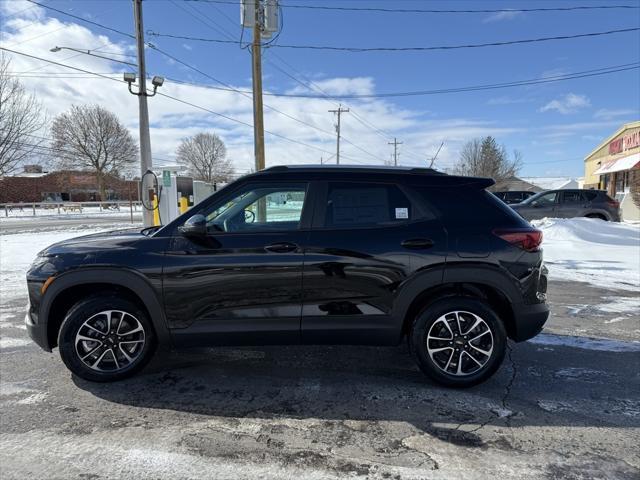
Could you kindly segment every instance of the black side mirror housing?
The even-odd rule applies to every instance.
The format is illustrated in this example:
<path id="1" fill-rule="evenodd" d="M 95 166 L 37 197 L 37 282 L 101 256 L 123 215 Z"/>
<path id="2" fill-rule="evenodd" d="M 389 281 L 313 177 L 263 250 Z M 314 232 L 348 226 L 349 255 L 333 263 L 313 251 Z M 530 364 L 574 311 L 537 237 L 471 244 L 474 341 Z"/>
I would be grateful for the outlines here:
<path id="1" fill-rule="evenodd" d="M 178 230 L 186 237 L 202 237 L 206 236 L 207 232 L 206 221 L 206 217 L 201 214 L 196 214 L 188 219 L 182 226 L 178 227 Z"/>

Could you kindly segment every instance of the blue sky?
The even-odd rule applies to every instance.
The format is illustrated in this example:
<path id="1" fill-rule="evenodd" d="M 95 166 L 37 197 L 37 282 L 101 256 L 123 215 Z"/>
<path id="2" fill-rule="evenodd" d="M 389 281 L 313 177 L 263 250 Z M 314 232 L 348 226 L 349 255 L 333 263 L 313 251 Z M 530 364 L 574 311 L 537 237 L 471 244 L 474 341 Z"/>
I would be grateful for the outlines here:
<path id="1" fill-rule="evenodd" d="M 394 136 L 405 143 L 400 147 L 400 163 L 410 165 L 422 164 L 445 141 L 437 166 L 447 169 L 455 160 L 462 144 L 473 137 L 492 134 L 510 150 L 521 150 L 525 164 L 522 176 L 583 175 L 583 157 L 623 123 L 640 119 L 640 77 L 638 69 L 604 76 L 506 89 L 382 99 L 345 100 L 355 113 L 342 116 L 346 143 L 342 153 L 357 163 L 381 163 L 393 150 L 387 143 Z M 427 52 L 381 52 L 361 53 L 265 48 L 263 69 L 265 91 L 310 93 L 278 68 L 306 82 L 309 78 L 327 93 L 379 93 L 450 88 L 506 82 L 575 72 L 640 61 L 640 32 L 524 45 Z M 283 29 L 277 43 L 362 47 L 385 46 L 399 47 L 467 44 L 585 33 L 640 26 L 640 10 L 595 10 L 560 12 L 481 14 L 418 14 L 330 11 L 287 8 L 286 4 L 448 9 L 492 9 L 614 4 L 640 6 L 639 1 L 415 1 L 329 1 L 289 0 L 283 2 Z M 123 66 L 65 52 L 54 54 L 44 47 L 57 45 L 93 49 L 125 55 L 133 53 L 131 42 L 125 37 L 37 7 L 23 12 L 32 5 L 15 0 L 2 3 L 4 15 L 12 15 L 2 25 L 2 44 L 21 51 L 105 73 L 122 71 Z M 265 110 L 265 129 L 318 148 L 314 150 L 267 134 L 267 163 L 316 163 L 334 150 L 332 109 L 336 102 L 330 100 L 286 99 L 265 96 L 265 102 L 319 129 L 309 128 L 273 111 Z M 217 131 L 225 140 L 240 172 L 252 164 L 252 129 L 186 106 L 177 107 L 158 97 L 150 100 L 153 154 L 169 162 L 180 138 L 203 129 Z M 239 5 L 163 0 L 144 0 L 145 29 L 160 33 L 219 39 L 240 39 Z M 146 39 L 177 58 L 238 89 L 251 88 L 251 63 L 249 54 L 238 46 L 150 36 Z M 32 76 L 23 80 L 41 96 L 52 115 L 81 100 L 111 103 L 133 132 L 137 124 L 135 99 L 114 82 L 56 78 L 54 86 Z M 43 1 L 47 5 L 130 33 L 133 29 L 132 6 L 129 0 Z M 251 123 L 250 100 L 231 93 L 167 83 L 161 91 Z M 148 48 L 148 72 L 194 83 L 216 85 L 213 81 Z M 18 58 L 12 63 L 31 68 L 43 64 Z M 88 95 L 78 81 L 101 90 L 101 95 Z M 244 30 L 244 40 L 251 38 L 251 30 Z M 61 72 L 65 70 L 46 68 L 38 71 Z"/>

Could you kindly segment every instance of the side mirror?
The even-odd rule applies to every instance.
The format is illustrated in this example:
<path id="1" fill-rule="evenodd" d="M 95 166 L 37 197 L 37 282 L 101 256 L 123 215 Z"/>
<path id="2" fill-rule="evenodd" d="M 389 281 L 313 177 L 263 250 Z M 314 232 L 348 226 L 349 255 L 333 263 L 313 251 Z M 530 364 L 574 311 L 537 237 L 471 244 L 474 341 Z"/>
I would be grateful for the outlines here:
<path id="1" fill-rule="evenodd" d="M 204 215 L 200 214 L 196 214 L 188 219 L 183 225 L 178 228 L 182 235 L 189 237 L 201 237 L 206 236 L 207 232 L 206 223 L 206 219 Z"/>
<path id="2" fill-rule="evenodd" d="M 537 208 L 540 206 L 538 202 L 539 201 L 532 201 L 531 204 L 532 207 Z"/>

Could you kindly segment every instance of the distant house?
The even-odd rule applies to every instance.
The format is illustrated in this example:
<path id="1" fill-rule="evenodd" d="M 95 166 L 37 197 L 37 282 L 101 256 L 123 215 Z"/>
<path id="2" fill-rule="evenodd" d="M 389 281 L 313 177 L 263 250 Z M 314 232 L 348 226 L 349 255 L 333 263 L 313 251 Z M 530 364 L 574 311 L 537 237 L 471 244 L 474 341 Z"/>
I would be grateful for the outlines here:
<path id="1" fill-rule="evenodd" d="M 105 175 L 106 198 L 100 198 L 95 173 L 84 171 L 76 171 L 70 170 L 46 172 L 28 165 L 23 173 L 0 178 L 0 203 L 40 202 L 47 201 L 59 202 L 68 201 L 76 202 L 89 201 L 131 200 L 138 200 L 138 181 L 130 181 L 111 175 Z"/>
<path id="2" fill-rule="evenodd" d="M 564 177 L 522 177 L 522 180 L 542 189 L 543 190 L 575 189 L 580 188 L 580 179 Z"/>
<path id="3" fill-rule="evenodd" d="M 538 186 L 523 179 L 513 176 L 508 179 L 497 184 L 491 190 L 498 191 L 525 191 L 540 192 L 544 190 L 544 189 Z"/>

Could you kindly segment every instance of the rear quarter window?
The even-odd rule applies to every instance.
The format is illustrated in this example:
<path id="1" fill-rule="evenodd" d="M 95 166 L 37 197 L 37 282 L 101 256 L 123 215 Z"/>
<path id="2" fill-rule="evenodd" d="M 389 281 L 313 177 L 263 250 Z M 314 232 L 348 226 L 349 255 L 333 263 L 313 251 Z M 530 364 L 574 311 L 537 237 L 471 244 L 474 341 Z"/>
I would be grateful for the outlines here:
<path id="1" fill-rule="evenodd" d="M 469 225 L 485 225 L 489 227 L 512 225 L 526 226 L 527 222 L 510 207 L 490 192 L 482 189 L 459 187 L 440 188 L 436 187 L 422 187 L 416 189 L 429 208 L 433 209 L 445 224 L 456 224 L 460 226 Z"/>

